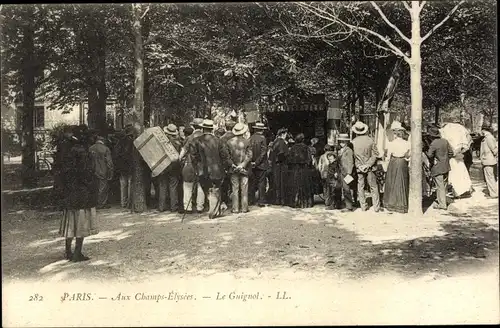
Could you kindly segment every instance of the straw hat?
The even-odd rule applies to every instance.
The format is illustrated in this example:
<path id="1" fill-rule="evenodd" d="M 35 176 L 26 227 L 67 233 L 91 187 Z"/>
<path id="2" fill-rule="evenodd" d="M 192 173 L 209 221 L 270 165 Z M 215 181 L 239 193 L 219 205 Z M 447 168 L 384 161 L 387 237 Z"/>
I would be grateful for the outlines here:
<path id="1" fill-rule="evenodd" d="M 233 127 L 232 132 L 235 136 L 237 136 L 245 134 L 248 130 L 248 126 L 242 123 L 238 123 Z"/>
<path id="2" fill-rule="evenodd" d="M 258 122 L 252 127 L 255 129 L 259 129 L 264 130 L 268 128 L 265 126 L 266 125 L 260 122 Z"/>
<path id="3" fill-rule="evenodd" d="M 202 128 L 207 129 L 213 129 L 214 127 L 214 122 L 212 120 L 206 119 L 204 120 L 203 121 L 201 125 Z"/>
<path id="4" fill-rule="evenodd" d="M 201 118 L 194 118 L 192 122 L 191 123 L 192 126 L 197 127 L 201 127 L 201 124 L 202 126 L 204 120 Z"/>
<path id="5" fill-rule="evenodd" d="M 164 126 L 164 131 L 167 135 L 176 136 L 179 134 L 177 127 L 173 124 L 168 124 L 165 128 Z"/>
<path id="6" fill-rule="evenodd" d="M 356 134 L 360 135 L 365 134 L 368 130 L 368 126 L 364 123 L 360 121 L 358 121 L 352 126 L 351 130 Z"/>
<path id="7" fill-rule="evenodd" d="M 398 130 L 407 130 L 402 126 L 401 122 L 397 121 L 393 121 L 391 125 L 391 128 L 390 129 L 395 131 Z"/>
<path id="8" fill-rule="evenodd" d="M 337 140 L 340 141 L 349 141 L 350 139 L 348 134 L 339 134 Z"/>

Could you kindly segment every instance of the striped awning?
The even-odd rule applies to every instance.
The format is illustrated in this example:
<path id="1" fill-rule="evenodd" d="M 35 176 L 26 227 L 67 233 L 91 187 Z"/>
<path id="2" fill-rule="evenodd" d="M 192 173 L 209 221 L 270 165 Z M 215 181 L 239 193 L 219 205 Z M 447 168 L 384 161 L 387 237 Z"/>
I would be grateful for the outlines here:
<path id="1" fill-rule="evenodd" d="M 303 112 L 307 111 L 312 112 L 317 112 L 326 111 L 326 104 L 294 104 L 278 103 L 280 104 L 264 105 L 260 107 L 262 113 L 268 113 L 291 112 L 295 112 L 299 111 Z"/>

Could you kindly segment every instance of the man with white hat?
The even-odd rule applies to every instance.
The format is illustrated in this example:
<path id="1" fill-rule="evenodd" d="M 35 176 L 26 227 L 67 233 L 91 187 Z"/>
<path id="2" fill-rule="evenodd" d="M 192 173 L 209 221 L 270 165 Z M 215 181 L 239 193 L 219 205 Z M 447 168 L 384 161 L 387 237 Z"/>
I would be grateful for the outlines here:
<path id="1" fill-rule="evenodd" d="M 267 171 L 269 167 L 267 152 L 268 152 L 268 147 L 264 132 L 267 128 L 263 123 L 257 122 L 253 127 L 254 133 L 249 140 L 252 151 L 252 160 L 251 164 L 252 168 L 252 174 L 249 185 L 250 189 L 249 197 L 252 204 L 254 200 L 257 189 L 259 193 L 257 204 L 260 206 L 264 206 L 265 202 Z"/>
<path id="2" fill-rule="evenodd" d="M 227 142 L 230 156 L 233 164 L 230 170 L 231 177 L 232 199 L 232 212 L 235 213 L 243 212 L 244 213 L 248 212 L 248 170 L 250 169 L 249 165 L 252 159 L 252 150 L 250 146 L 249 140 L 243 136 L 248 132 L 248 126 L 242 123 L 237 123 L 232 130 L 234 137 Z"/>
<path id="3" fill-rule="evenodd" d="M 192 161 L 198 177 L 200 185 L 203 189 L 208 198 L 209 204 L 209 219 L 212 219 L 219 214 L 221 202 L 220 195 L 220 187 L 225 175 L 225 170 L 233 164 L 228 153 L 221 140 L 213 135 L 214 126 L 213 121 L 206 119 L 201 126 L 203 131 L 202 135 L 196 138 L 191 146 Z"/>
<path id="4" fill-rule="evenodd" d="M 372 138 L 367 135 L 368 127 L 365 123 L 358 121 L 351 128 L 352 132 L 357 136 L 352 142 L 354 154 L 355 164 L 358 180 L 358 198 L 362 211 L 366 211 L 368 207 L 365 196 L 365 185 L 367 182 L 370 188 L 373 207 L 374 211 L 377 212 L 381 211 L 380 204 L 380 199 L 378 183 L 374 172 L 376 168 L 375 166 L 378 155 L 379 156 L 376 144 Z"/>
<path id="5" fill-rule="evenodd" d="M 170 199 L 170 210 L 174 212 L 183 212 L 179 205 L 178 192 L 178 188 L 181 172 L 180 162 L 177 161 L 170 164 L 158 177 L 158 211 L 162 212 L 167 209 L 167 194 Z M 169 124 L 163 129 L 170 142 L 178 152 L 181 150 L 181 143 L 177 126 L 173 124 Z"/>

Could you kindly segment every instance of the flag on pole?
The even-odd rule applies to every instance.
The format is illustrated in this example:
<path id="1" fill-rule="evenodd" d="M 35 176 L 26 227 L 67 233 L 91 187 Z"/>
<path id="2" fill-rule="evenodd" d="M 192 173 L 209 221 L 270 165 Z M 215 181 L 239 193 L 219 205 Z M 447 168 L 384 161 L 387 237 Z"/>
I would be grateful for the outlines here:
<path id="1" fill-rule="evenodd" d="M 394 96 L 396 88 L 400 78 L 400 67 L 403 59 L 398 59 L 396 62 L 388 81 L 388 83 L 385 89 L 381 100 L 378 105 L 378 112 L 388 112 L 388 105 L 390 101 Z"/>

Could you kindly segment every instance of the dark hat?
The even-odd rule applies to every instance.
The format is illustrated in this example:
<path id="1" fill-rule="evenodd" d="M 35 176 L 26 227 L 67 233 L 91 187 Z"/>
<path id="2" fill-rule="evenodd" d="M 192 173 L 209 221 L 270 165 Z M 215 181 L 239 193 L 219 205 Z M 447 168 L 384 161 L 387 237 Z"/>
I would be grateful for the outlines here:
<path id="1" fill-rule="evenodd" d="M 438 128 L 434 126 L 431 126 L 428 130 L 427 132 L 430 137 L 436 138 L 440 138 L 441 136 L 440 132 Z"/>
<path id="2" fill-rule="evenodd" d="M 287 128 L 280 128 L 276 134 L 278 136 L 284 133 L 287 133 L 288 132 Z"/>

